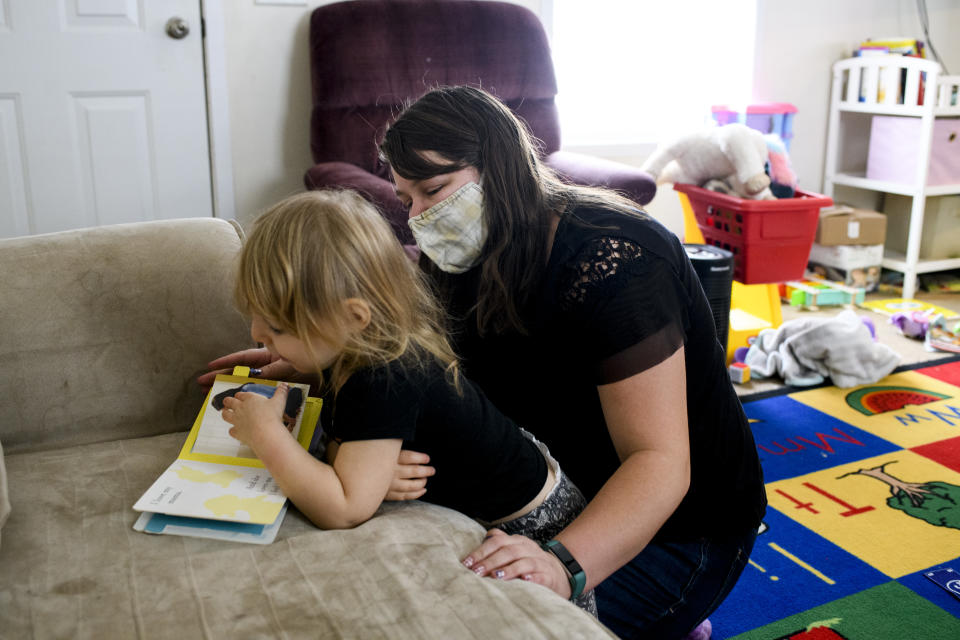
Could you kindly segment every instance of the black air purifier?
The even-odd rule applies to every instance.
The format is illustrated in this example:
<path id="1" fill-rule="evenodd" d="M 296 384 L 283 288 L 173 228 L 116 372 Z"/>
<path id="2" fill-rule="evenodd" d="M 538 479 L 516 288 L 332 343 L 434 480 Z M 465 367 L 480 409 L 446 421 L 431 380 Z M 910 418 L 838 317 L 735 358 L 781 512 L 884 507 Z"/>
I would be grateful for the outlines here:
<path id="1" fill-rule="evenodd" d="M 684 244 L 685 249 L 703 288 L 711 308 L 719 341 L 725 351 L 727 343 L 734 262 L 734 257 L 731 252 L 714 246 L 703 244 Z"/>

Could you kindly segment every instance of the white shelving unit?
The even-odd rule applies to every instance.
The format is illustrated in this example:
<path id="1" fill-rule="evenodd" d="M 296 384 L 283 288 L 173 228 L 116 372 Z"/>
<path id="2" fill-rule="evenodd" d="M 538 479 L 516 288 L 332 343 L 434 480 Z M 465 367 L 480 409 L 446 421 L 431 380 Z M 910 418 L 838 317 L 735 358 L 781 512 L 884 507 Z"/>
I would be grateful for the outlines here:
<path id="1" fill-rule="evenodd" d="M 960 259 L 923 260 L 919 258 L 925 205 L 927 197 L 960 194 L 960 184 L 928 186 L 927 182 L 934 121 L 938 117 L 960 116 L 960 106 L 956 99 L 960 76 L 941 76 L 940 64 L 926 59 L 892 55 L 851 58 L 834 63 L 828 130 L 824 182 L 825 194 L 835 199 L 835 187 L 839 185 L 870 191 L 902 195 L 912 197 L 906 255 L 886 249 L 882 266 L 904 274 L 903 298 L 912 298 L 915 294 L 917 274 L 960 268 Z M 920 119 L 920 137 L 916 149 L 918 155 L 915 176 L 910 183 L 891 182 L 866 178 L 866 146 L 868 142 L 862 115 L 859 126 L 845 126 L 844 118 L 857 118 L 849 114 L 885 115 Z M 886 91 L 880 91 L 883 80 L 894 78 L 899 85 L 901 76 L 905 76 L 902 102 L 897 88 L 885 87 Z M 918 101 L 921 77 L 925 88 L 922 102 Z"/>

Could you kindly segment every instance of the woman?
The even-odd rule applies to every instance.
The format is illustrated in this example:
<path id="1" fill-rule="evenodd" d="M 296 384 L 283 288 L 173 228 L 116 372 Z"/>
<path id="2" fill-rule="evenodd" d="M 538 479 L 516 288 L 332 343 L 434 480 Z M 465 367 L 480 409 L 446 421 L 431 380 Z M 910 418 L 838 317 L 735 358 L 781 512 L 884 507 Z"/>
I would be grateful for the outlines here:
<path id="1" fill-rule="evenodd" d="M 709 305 L 681 244 L 668 230 L 613 193 L 562 184 L 541 162 L 525 126 L 501 103 L 483 91 L 467 87 L 434 89 L 405 109 L 386 133 L 380 152 L 392 169 L 399 198 L 409 207 L 411 228 L 422 252 L 421 264 L 432 277 L 453 321 L 455 346 L 468 377 L 476 381 L 496 406 L 547 445 L 588 499 L 587 509 L 547 545 L 493 531 L 463 562 L 480 574 L 534 580 L 569 598 L 579 590 L 595 588 L 600 620 L 621 637 L 680 638 L 706 619 L 733 587 L 749 556 L 766 504 L 759 461 L 747 421 L 726 372 L 724 351 L 717 339 Z M 428 458 L 405 451 L 388 499 L 412 499 L 430 490 Z M 234 364 L 236 356 L 211 363 L 213 367 Z"/>

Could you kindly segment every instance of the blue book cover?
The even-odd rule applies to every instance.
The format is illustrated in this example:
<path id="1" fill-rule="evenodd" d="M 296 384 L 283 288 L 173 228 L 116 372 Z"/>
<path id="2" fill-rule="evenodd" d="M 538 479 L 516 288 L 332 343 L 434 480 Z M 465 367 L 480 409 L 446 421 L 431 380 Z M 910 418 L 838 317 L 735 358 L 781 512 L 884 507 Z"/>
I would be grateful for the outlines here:
<path id="1" fill-rule="evenodd" d="M 272 524 L 258 524 L 168 515 L 159 513 L 143 512 L 133 526 L 134 530 L 151 534 L 168 535 L 216 539 L 256 544 L 269 544 L 276 538 L 287 509 L 286 503 Z"/>

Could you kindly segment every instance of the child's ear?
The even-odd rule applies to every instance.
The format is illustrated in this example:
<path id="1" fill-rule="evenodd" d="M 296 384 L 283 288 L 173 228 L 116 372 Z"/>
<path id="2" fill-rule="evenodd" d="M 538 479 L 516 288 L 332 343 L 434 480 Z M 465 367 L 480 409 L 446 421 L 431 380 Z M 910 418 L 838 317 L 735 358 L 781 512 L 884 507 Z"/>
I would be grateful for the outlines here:
<path id="1" fill-rule="evenodd" d="M 347 316 L 352 330 L 357 331 L 365 329 L 369 324 L 371 320 L 371 311 L 368 303 L 360 298 L 349 298 L 344 301 L 344 306 L 347 312 Z"/>

